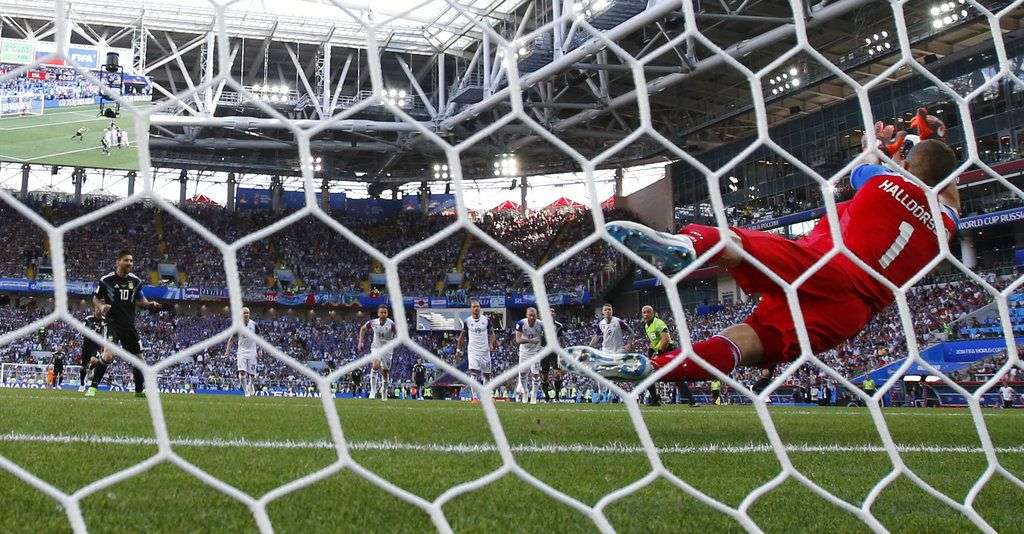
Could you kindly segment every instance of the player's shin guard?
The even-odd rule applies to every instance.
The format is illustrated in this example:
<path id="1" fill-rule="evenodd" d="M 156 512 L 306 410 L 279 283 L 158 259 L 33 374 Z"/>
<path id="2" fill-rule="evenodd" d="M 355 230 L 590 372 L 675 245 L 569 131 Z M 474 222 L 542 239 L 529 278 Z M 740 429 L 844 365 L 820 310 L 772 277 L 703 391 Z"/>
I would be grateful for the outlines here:
<path id="1" fill-rule="evenodd" d="M 737 366 L 741 355 L 738 347 L 730 340 L 723 336 L 714 336 L 706 340 L 693 345 L 694 352 L 710 365 L 725 374 L 731 373 Z M 681 381 L 696 381 L 709 380 L 714 378 L 711 374 L 698 364 L 692 358 L 688 358 L 665 375 L 659 380 L 668 382 Z M 677 350 L 652 358 L 651 362 L 655 369 L 660 369 L 676 359 L 682 357 L 682 352 Z"/>

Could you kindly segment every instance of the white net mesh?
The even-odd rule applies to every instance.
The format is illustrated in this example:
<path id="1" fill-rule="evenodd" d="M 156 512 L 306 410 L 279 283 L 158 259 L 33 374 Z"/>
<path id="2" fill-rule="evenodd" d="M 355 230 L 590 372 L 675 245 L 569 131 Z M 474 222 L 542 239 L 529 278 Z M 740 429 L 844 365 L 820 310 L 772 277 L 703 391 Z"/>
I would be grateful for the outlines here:
<path id="1" fill-rule="evenodd" d="M 66 321 L 87 337 L 112 349 L 117 356 L 143 369 L 158 453 L 145 461 L 67 494 L 2 456 L 0 466 L 62 505 L 75 532 L 87 531 L 79 503 L 87 497 L 167 461 L 248 507 L 262 532 L 274 530 L 266 508 L 270 502 L 346 469 L 427 513 L 439 531 L 452 531 L 442 507 L 453 499 L 510 474 L 590 518 L 601 532 L 614 530 L 604 512 L 608 506 L 661 479 L 754 532 L 761 531 L 748 512 L 756 500 L 792 479 L 827 501 L 853 515 L 874 531 L 886 531 L 871 509 L 879 495 L 899 477 L 906 477 L 923 490 L 961 513 L 982 531 L 994 531 L 974 508 L 974 500 L 992 478 L 1000 475 L 1022 489 L 1024 483 L 1001 465 L 982 416 L 980 400 L 1012 366 L 1022 367 L 1013 339 L 1007 297 L 1021 286 L 1021 279 L 1000 291 L 965 267 L 951 252 L 940 226 L 940 256 L 903 287 L 895 287 L 877 272 L 871 275 L 893 291 L 911 357 L 870 397 L 812 354 L 796 290 L 835 254 L 844 254 L 867 272 L 871 269 L 842 245 L 833 190 L 861 158 L 851 162 L 833 177 L 822 177 L 769 138 L 763 80 L 798 54 L 806 54 L 855 91 L 870 147 L 875 143 L 868 92 L 903 66 L 928 79 L 956 104 L 962 121 L 968 156 L 956 174 L 974 165 L 1016 194 L 1024 194 L 980 159 L 967 102 L 1002 79 L 1024 83 L 1009 67 L 999 19 L 1022 4 L 1019 0 L 995 13 L 973 0 L 967 2 L 988 21 L 999 62 L 998 73 L 968 95 L 960 95 L 913 59 L 902 2 L 891 2 L 901 59 L 866 84 L 860 84 L 815 49 L 808 40 L 809 13 L 802 2 L 790 0 L 794 23 L 782 26 L 765 41 L 795 37 L 796 46 L 756 72 L 698 32 L 693 2 L 654 2 L 628 22 L 604 31 L 594 28 L 566 2 L 559 19 L 509 42 L 460 3 L 450 2 L 450 11 L 472 22 L 489 49 L 505 51 L 485 60 L 509 84 L 461 113 L 441 120 L 435 130 L 412 118 L 385 88 L 380 58 L 382 28 L 416 10 L 391 16 L 370 16 L 368 11 L 337 5 L 364 31 L 372 96 L 327 119 L 297 122 L 262 103 L 230 75 L 224 5 L 215 5 L 214 37 L 222 44 L 208 49 L 206 81 L 178 95 L 157 87 L 169 99 L 152 110 L 141 111 L 125 101 L 121 106 L 136 117 L 134 138 L 146 139 L 153 115 L 179 109 L 202 112 L 225 87 L 245 95 L 293 133 L 302 165 L 307 206 L 263 229 L 228 243 L 154 192 L 152 180 L 143 178 L 141 192 L 56 227 L 1 189 L 0 198 L 46 232 L 53 261 L 55 307 L 52 314 L 0 336 L 3 345 L 55 320 Z M 503 465 L 486 476 L 452 487 L 431 502 L 403 489 L 360 465 L 350 454 L 332 394 L 331 383 L 372 359 L 371 354 L 338 368 L 328 376 L 319 375 L 260 338 L 261 348 L 317 384 L 338 459 L 332 465 L 259 496 L 249 495 L 221 481 L 177 455 L 169 437 L 158 387 L 158 373 L 240 333 L 243 297 L 237 260 L 239 250 L 309 215 L 332 229 L 384 266 L 390 302 L 403 302 L 397 264 L 464 230 L 528 274 L 549 341 L 556 339 L 544 278 L 566 260 L 600 240 L 608 243 L 659 279 L 666 288 L 673 288 L 716 253 L 729 246 L 785 290 L 796 325 L 802 354 L 759 395 L 694 356 L 689 356 L 731 388 L 751 400 L 781 468 L 777 476 L 748 494 L 738 506 L 730 506 L 708 495 L 666 469 L 642 416 L 637 399 L 650 384 L 684 361 L 679 359 L 629 391 L 588 372 L 622 398 L 651 469 L 645 477 L 608 494 L 591 507 L 535 477 L 518 464 L 492 399 L 492 390 L 558 347 L 553 340 L 530 362 L 509 369 L 483 385 L 416 344 L 409 331 L 403 306 L 393 307 L 400 334 L 381 351 L 404 345 L 481 392 L 483 410 Z M 713 212 L 721 230 L 729 225 L 719 185 L 724 173 L 762 146 L 770 149 L 821 185 L 836 248 L 791 285 L 744 251 L 725 240 L 685 270 L 670 278 L 607 235 L 592 176 L 598 165 L 646 135 L 706 176 Z M 214 245 L 223 256 L 232 313 L 231 329 L 151 366 L 102 339 L 69 313 L 64 248 L 67 233 L 147 198 Z M 458 204 L 456 222 L 430 238 L 389 257 L 323 211 L 316 200 L 310 140 L 320 132 L 371 105 L 381 105 L 445 152 Z M 537 269 L 473 223 L 462 197 L 465 186 L 459 154 L 515 119 L 579 164 L 589 181 L 595 231 Z M 766 405 L 769 395 L 803 364 L 815 365 L 865 403 L 893 468 L 859 505 L 838 498 L 795 468 Z M 674 80 L 649 83 L 644 70 L 646 63 L 686 41 L 695 41 L 715 54 L 707 65 L 728 65 L 748 78 L 757 120 L 757 140 L 720 169 L 710 169 L 652 128 L 649 96 Z M 933 488 L 908 468 L 890 432 L 879 402 L 914 363 L 926 368 L 966 399 L 988 466 L 962 502 Z M 1007 345 L 1007 361 L 982 388 L 969 392 L 921 358 L 905 291 L 945 259 L 995 297 Z M 612 108 L 635 101 L 642 126 L 594 158 L 587 158 L 539 123 L 523 107 L 522 90 L 604 47 L 629 66 L 636 89 L 607 101 Z M 615 43 L 640 26 L 681 9 L 686 30 L 638 60 Z M 517 71 L 516 53 L 549 31 L 567 42 L 585 34 L 584 43 L 523 76 Z M 440 135 L 481 111 L 507 100 L 512 112 L 453 146 Z M 685 353 L 694 354 L 678 291 L 670 289 L 668 295 Z M 66 4 L 57 1 L 54 16 L 59 56 L 66 56 L 68 24 Z M 141 177 L 151 176 L 149 148 L 143 141 L 139 147 Z M 941 219 L 936 193 L 956 177 L 928 190 L 932 216 Z M 593 110 L 575 117 L 576 124 L 601 113 Z M 7 73 L 0 81 L 20 75 L 35 64 Z M 176 49 L 172 59 L 181 63 L 181 53 Z"/>

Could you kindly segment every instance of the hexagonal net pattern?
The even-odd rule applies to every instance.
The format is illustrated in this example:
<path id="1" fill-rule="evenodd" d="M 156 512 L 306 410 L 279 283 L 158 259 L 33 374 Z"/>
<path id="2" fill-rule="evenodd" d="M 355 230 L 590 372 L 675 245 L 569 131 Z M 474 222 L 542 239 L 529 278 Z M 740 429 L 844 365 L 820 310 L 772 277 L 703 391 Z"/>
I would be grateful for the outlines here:
<path id="1" fill-rule="evenodd" d="M 426 512 L 440 531 L 452 531 L 442 508 L 449 500 L 511 474 L 590 518 L 602 532 L 614 531 L 604 512 L 607 506 L 662 478 L 693 498 L 734 519 L 748 531 L 761 531 L 747 512 L 759 498 L 788 480 L 796 481 L 830 503 L 854 515 L 875 532 L 886 530 L 872 512 L 873 503 L 887 486 L 902 475 L 940 501 L 962 513 L 982 531 L 994 531 L 975 510 L 973 500 L 996 474 L 1024 489 L 1024 483 L 1001 466 L 981 413 L 980 399 L 1012 366 L 1023 367 L 1012 338 L 1007 297 L 1021 285 L 1021 280 L 1000 291 L 966 268 L 950 251 L 943 226 L 938 225 L 939 256 L 900 288 L 873 270 L 842 243 L 833 191 L 838 181 L 873 151 L 866 151 L 833 177 L 823 177 L 769 139 L 763 80 L 797 54 L 807 54 L 856 91 L 869 147 L 876 142 L 867 92 L 900 67 L 908 67 L 940 88 L 959 107 L 969 155 L 954 175 L 931 189 L 909 173 L 907 177 L 927 190 L 932 216 L 942 220 L 936 194 L 972 163 L 1016 193 L 1024 195 L 980 159 L 967 106 L 970 100 L 1004 78 L 1024 83 L 1010 68 L 999 24 L 1001 17 L 1022 4 L 1019 0 L 997 13 L 968 0 L 989 24 L 999 62 L 999 73 L 966 97 L 958 94 L 912 58 L 902 1 L 890 1 L 898 35 L 901 59 L 866 85 L 858 83 L 818 52 L 807 39 L 807 12 L 800 0 L 789 1 L 795 19 L 787 28 L 797 45 L 760 70 L 751 70 L 698 31 L 693 2 L 652 1 L 639 17 L 653 19 L 680 10 L 685 17 L 685 32 L 638 60 L 615 43 L 629 33 L 625 28 L 597 29 L 568 2 L 560 19 L 509 41 L 482 22 L 475 22 L 479 30 L 500 53 L 508 85 L 479 103 L 484 109 L 506 98 L 513 108 L 509 115 L 453 146 L 440 135 L 463 119 L 466 112 L 450 117 L 431 130 L 411 117 L 387 95 L 383 79 L 377 30 L 402 15 L 383 17 L 337 5 L 366 31 L 366 47 L 373 98 L 327 120 L 306 121 L 301 127 L 265 104 L 259 104 L 268 115 L 286 125 L 297 141 L 305 186 L 306 207 L 257 232 L 228 243 L 154 192 L 152 179 L 144 179 L 141 192 L 56 227 L 1 189 L 0 197 L 47 233 L 53 266 L 56 309 L 50 315 L 0 337 L 3 345 L 59 318 L 144 372 L 149 407 L 159 452 L 140 464 L 95 481 L 69 495 L 0 455 L 0 466 L 62 505 L 75 532 L 87 531 L 79 504 L 86 497 L 167 461 L 248 507 L 262 532 L 274 531 L 267 510 L 268 503 L 346 468 L 391 494 Z M 181 458 L 171 446 L 156 379 L 159 372 L 240 332 L 243 300 L 236 255 L 240 249 L 308 215 L 319 219 L 384 266 L 390 301 L 403 302 L 397 264 L 463 229 L 500 253 L 529 276 L 549 342 L 535 359 L 556 351 L 561 358 L 572 358 L 558 347 L 543 277 L 562 262 L 596 242 L 605 241 L 658 278 L 665 287 L 687 356 L 751 400 L 782 469 L 778 475 L 746 496 L 738 507 L 726 505 L 677 477 L 664 466 L 639 410 L 638 396 L 675 366 L 665 367 L 628 392 L 588 370 L 581 371 L 622 397 L 652 470 L 638 481 L 607 494 L 591 507 L 541 481 L 518 465 L 495 409 L 492 390 L 520 371 L 514 367 L 483 385 L 413 342 L 402 305 L 393 308 L 400 335 L 378 351 L 406 344 L 424 358 L 479 390 L 486 419 L 500 452 L 502 466 L 486 476 L 452 487 L 431 502 L 408 492 L 359 465 L 350 454 L 331 392 L 331 383 L 375 356 L 371 353 L 322 377 L 260 338 L 260 347 L 317 384 L 338 459 L 331 466 L 257 497 L 246 494 Z M 743 249 L 725 240 L 683 271 L 669 277 L 607 235 L 592 176 L 598 165 L 642 136 L 648 136 L 704 174 L 719 229 L 729 228 L 718 180 L 732 167 L 760 147 L 768 148 L 817 181 L 823 191 L 835 247 L 795 282 L 787 283 Z M 216 246 L 223 256 L 233 317 L 231 329 L 155 364 L 148 364 L 90 331 L 69 313 L 63 242 L 68 232 L 144 199 L 153 202 Z M 389 258 L 322 210 L 316 201 L 310 139 L 325 128 L 356 113 L 371 102 L 379 104 L 445 151 L 457 200 L 457 222 L 432 237 Z M 473 223 L 463 199 L 464 184 L 459 154 L 512 120 L 518 120 L 578 163 L 589 181 L 595 231 L 539 268 L 529 265 Z M 801 355 L 763 391 L 757 394 L 694 355 L 677 287 L 679 282 L 724 248 L 730 248 L 784 289 L 797 329 Z M 836 497 L 795 468 L 765 406 L 770 394 L 803 364 L 816 366 L 865 402 L 893 467 L 859 506 Z M 841 253 L 894 292 L 910 356 L 888 382 L 869 397 L 812 353 L 796 290 L 828 261 Z M 645 77 L 646 62 L 686 40 L 694 40 L 715 54 L 710 61 L 727 64 L 748 77 L 759 130 L 756 141 L 719 170 L 709 168 L 653 129 L 648 94 L 656 88 Z M 905 292 L 931 268 L 946 259 L 995 297 L 1007 342 L 1008 360 L 988 383 L 970 393 L 920 357 Z M 879 402 L 913 364 L 923 366 L 966 399 L 988 464 L 962 503 L 927 484 L 905 464 L 884 419 Z M 589 159 L 534 121 L 524 110 L 522 92 L 545 76 L 603 48 L 617 54 L 631 69 L 642 127 L 597 156 Z M 515 54 L 542 32 L 550 31 L 555 22 L 569 24 L 592 37 L 536 72 L 520 75 Z M 136 137 L 146 139 L 154 114 L 182 103 L 182 99 L 221 83 L 243 94 L 247 90 L 229 75 L 227 46 L 219 46 L 215 61 L 218 73 L 183 95 L 172 95 L 166 103 L 144 112 L 123 101 L 121 106 L 136 116 Z M 58 54 L 67 60 L 68 9 L 58 0 L 54 13 Z M 213 4 L 218 17 L 214 32 L 223 45 L 228 39 L 223 17 L 227 5 Z M 142 142 L 139 149 L 141 176 L 152 176 L 147 145 Z M 448 0 L 450 9 L 469 19 L 477 19 L 459 2 Z M 0 82 L 35 67 L 34 63 L 0 77 Z M 90 72 L 78 70 L 98 85 Z"/>

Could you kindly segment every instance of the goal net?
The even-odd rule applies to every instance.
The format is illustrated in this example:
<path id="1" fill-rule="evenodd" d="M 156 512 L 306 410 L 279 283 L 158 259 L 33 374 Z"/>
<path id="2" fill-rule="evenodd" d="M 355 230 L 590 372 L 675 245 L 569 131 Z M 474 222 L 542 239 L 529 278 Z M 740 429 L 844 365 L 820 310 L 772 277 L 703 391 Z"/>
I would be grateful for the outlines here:
<path id="1" fill-rule="evenodd" d="M 49 375 L 52 370 L 52 366 L 48 364 L 2 363 L 0 367 L 0 387 L 15 388 L 43 388 L 52 386 Z M 61 386 L 77 387 L 81 385 L 79 379 L 80 365 L 65 365 L 63 369 L 63 378 L 61 382 Z"/>
<path id="2" fill-rule="evenodd" d="M 934 28 L 925 20 L 926 32 L 954 22 L 963 8 L 990 26 L 998 63 L 985 82 L 965 95 L 951 89 L 915 58 L 902 2 L 891 1 L 893 38 L 877 48 L 895 56 L 895 62 L 868 81 L 858 82 L 814 46 L 808 31 L 865 3 L 852 0 L 818 3 L 790 1 L 779 6 L 791 19 L 763 35 L 724 48 L 705 36 L 694 2 L 614 0 L 536 2 L 550 6 L 552 20 L 527 29 L 527 16 L 501 18 L 508 31 L 499 34 L 482 9 L 463 1 L 435 0 L 452 19 L 464 19 L 469 26 L 459 33 L 424 28 L 420 4 L 404 12 L 388 12 L 381 2 L 345 2 L 339 12 L 358 52 L 343 67 L 358 72 L 362 92 L 343 110 L 337 106 L 348 97 L 329 93 L 331 73 L 318 70 L 322 86 L 306 78 L 291 46 L 288 50 L 305 94 L 295 99 L 290 86 L 245 96 L 243 87 L 251 84 L 235 64 L 230 35 L 237 20 L 224 2 L 210 2 L 214 28 L 200 54 L 205 78 L 180 95 L 159 86 L 168 101 L 155 113 L 141 112 L 125 100 L 121 111 L 155 127 L 230 128 L 260 124 L 287 124 L 297 149 L 306 202 L 296 212 L 230 243 L 163 199 L 152 178 L 139 175 L 141 187 L 130 202 L 154 202 L 222 253 L 232 316 L 230 334 L 247 335 L 242 322 L 243 290 L 240 273 L 244 248 L 307 216 L 320 220 L 376 261 L 384 271 L 389 302 L 405 302 L 398 266 L 416 254 L 429 253 L 440 238 L 409 244 L 392 256 L 384 254 L 324 212 L 317 199 L 321 186 L 316 149 L 333 144 L 344 151 L 366 148 L 366 133 L 377 127 L 349 117 L 372 106 L 394 118 L 386 127 L 402 136 L 382 149 L 431 145 L 448 165 L 458 218 L 445 232 L 463 231 L 499 252 L 497 269 L 520 270 L 528 277 L 548 341 L 533 360 L 552 353 L 571 359 L 559 344 L 548 287 L 556 266 L 600 240 L 642 267 L 665 288 L 683 349 L 693 350 L 677 284 L 705 264 L 699 262 L 670 277 L 610 237 L 598 199 L 592 199 L 593 230 L 540 267 L 528 263 L 478 227 L 464 200 L 469 184 L 462 157 L 513 120 L 521 124 L 513 144 L 547 143 L 561 152 L 561 160 L 579 171 L 593 191 L 596 169 L 643 137 L 663 148 L 662 156 L 693 166 L 706 184 L 709 210 L 722 233 L 733 223 L 722 200 L 726 186 L 738 191 L 729 170 L 761 147 L 808 175 L 820 188 L 831 227 L 840 227 L 833 193 L 854 164 L 879 151 L 865 150 L 832 176 L 822 176 L 779 146 L 767 132 L 780 113 L 766 113 L 766 102 L 809 81 L 789 74 L 790 62 L 798 55 L 821 68 L 813 75 L 839 79 L 850 91 L 824 97 L 859 102 L 851 114 L 872 147 L 876 144 L 869 93 L 904 68 L 937 86 L 964 126 L 965 148 L 958 174 L 972 165 L 999 181 L 998 175 L 979 155 L 967 102 L 1000 80 L 1024 83 L 1007 58 L 999 21 L 1022 2 L 991 7 L 967 0 L 938 9 Z M 968 392 L 920 356 L 906 287 L 891 287 L 910 357 L 870 396 L 813 353 L 795 289 L 823 266 L 821 262 L 790 284 L 771 271 L 764 273 L 788 294 L 802 354 L 759 392 L 693 358 L 752 407 L 781 471 L 731 506 L 674 475 L 661 461 L 638 400 L 662 372 L 628 390 L 587 370 L 587 376 L 621 397 L 651 471 L 589 505 L 531 475 L 516 459 L 495 406 L 493 392 L 519 374 L 515 365 L 483 385 L 445 359 L 420 347 L 413 337 L 417 324 L 401 304 L 392 307 L 398 335 L 376 351 L 406 346 L 459 381 L 478 389 L 489 432 L 495 436 L 502 465 L 486 476 L 453 486 L 434 500 L 421 498 L 363 468 L 350 454 L 331 385 L 375 356 L 368 354 L 339 366 L 327 375 L 311 376 L 308 368 L 275 346 L 259 340 L 262 350 L 295 370 L 321 395 L 338 463 L 262 495 L 249 495 L 201 470 L 173 452 L 159 390 L 160 374 L 226 340 L 228 331 L 152 364 L 112 347 L 120 358 L 142 369 L 158 452 L 139 466 L 103 478 L 74 493 L 64 492 L 0 455 L 0 467 L 59 502 L 76 532 L 86 531 L 80 502 L 163 461 L 174 463 L 212 488 L 246 505 L 262 532 L 273 531 L 267 504 L 345 469 L 424 512 L 440 532 L 452 532 L 445 504 L 509 474 L 586 517 L 602 532 L 614 531 L 605 508 L 661 480 L 754 533 L 761 530 L 750 514 L 752 504 L 787 481 L 799 485 L 878 532 L 885 531 L 871 504 L 901 476 L 987 533 L 994 530 L 974 507 L 974 498 L 995 477 L 1003 477 L 1022 489 L 1024 484 L 1000 464 L 978 401 L 1012 367 L 1022 367 L 1014 344 L 1010 343 L 1004 366 L 982 387 Z M 814 366 L 862 401 L 892 466 L 860 504 L 838 497 L 797 469 L 768 409 L 773 392 L 803 365 Z M 882 400 L 913 364 L 925 369 L 964 397 L 988 465 L 966 497 L 948 497 L 922 481 L 904 461 L 882 410 Z M 751 91 L 752 144 L 715 169 L 686 152 L 709 140 L 677 130 L 671 138 L 652 125 L 652 96 L 717 66 L 734 70 Z M 473 35 L 482 40 L 480 47 L 461 56 L 455 72 L 482 69 L 451 86 L 452 71 L 437 74 L 439 92 L 423 95 L 416 79 L 431 76 L 427 67 L 417 76 L 399 56 L 393 76 L 407 75 L 414 90 L 399 95 L 390 87 L 381 62 L 382 49 L 409 38 L 410 30 L 393 32 L 392 23 L 415 21 L 417 33 L 431 38 L 426 50 Z M 0 188 L 0 198 L 45 230 L 51 247 L 60 247 L 72 231 L 108 215 L 101 210 L 55 227 Z M 70 311 L 65 286 L 68 263 L 62 253 L 53 255 L 55 313 L 47 320 L 60 320 L 89 335 Z M 236 102 L 256 102 L 265 118 L 217 117 L 213 103 L 225 86 L 240 93 Z M 572 69 L 589 71 L 571 74 L 595 99 L 590 103 L 562 102 L 550 80 Z M 41 114 L 40 95 L 0 96 L 0 115 Z M 750 51 L 788 39 L 793 47 L 754 69 L 741 61 Z M 1017 286 L 998 291 L 972 272 L 964 275 L 993 294 L 1004 330 L 1011 331 L 1007 297 Z M 44 380 L 45 366 L 3 366 L 3 382 Z M 609 71 L 632 84 L 629 90 L 613 96 L 602 88 Z M 637 127 L 621 138 L 607 135 L 601 128 L 633 117 Z M 649 43 L 628 52 L 618 43 L 650 26 Z M 593 142 L 596 151 L 585 156 L 578 145 L 565 142 L 571 131 Z M 0 336 L 0 346 L 35 330 L 42 320 Z M 321 114 L 310 118 L 289 115 L 297 102 L 308 102 Z M 349 141 L 322 141 L 322 135 L 330 129 L 360 133 Z M 575 112 L 554 126 L 538 123 L 557 109 Z M 202 43 L 200 39 L 160 61 L 165 67 Z M 935 190 L 927 187 L 933 220 L 943 220 Z M 481 116 L 495 119 L 491 125 L 467 132 L 466 122 Z M 961 265 L 946 243 L 939 239 L 941 259 Z M 427 110 L 429 121 L 411 118 L 413 100 Z M 654 58 L 679 57 L 675 66 L 648 66 Z M 329 46 L 308 64 L 321 68 L 329 59 Z M 762 264 L 745 250 L 733 249 L 752 265 Z M 847 244 L 836 242 L 834 253 L 852 256 Z M 668 18 L 676 29 L 671 36 L 660 22 Z M 758 16 L 740 20 L 755 24 L 772 17 Z M 724 243 L 708 252 L 708 256 L 734 246 Z M 243 142 L 258 146 L 258 134 Z M 539 95 L 528 106 L 523 95 Z M 56 24 L 56 31 L 68 31 L 69 24 Z M 69 39 L 57 34 L 58 47 Z M 789 114 L 802 113 L 793 103 Z M 712 82 L 703 91 L 717 92 Z"/>
<path id="3" fill-rule="evenodd" d="M 27 93 L 5 94 L 0 93 L 0 117 L 19 116 L 42 115 L 44 111 L 44 99 L 42 94 L 36 93 Z"/>

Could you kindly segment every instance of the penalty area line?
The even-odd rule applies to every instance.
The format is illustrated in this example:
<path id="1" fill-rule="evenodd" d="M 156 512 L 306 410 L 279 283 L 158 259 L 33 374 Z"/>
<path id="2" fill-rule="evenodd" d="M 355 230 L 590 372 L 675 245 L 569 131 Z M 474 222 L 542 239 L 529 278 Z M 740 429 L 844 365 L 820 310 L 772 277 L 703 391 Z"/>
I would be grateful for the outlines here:
<path id="1" fill-rule="evenodd" d="M 218 438 L 176 438 L 170 440 L 171 446 L 223 448 L 329 450 L 335 448 L 334 442 L 325 440 L 251 440 L 243 438 L 226 439 Z M 149 437 L 57 434 L 31 434 L 12 432 L 0 435 L 0 442 L 17 443 L 82 444 L 105 445 L 157 446 L 157 439 Z M 406 451 L 463 454 L 470 453 L 496 453 L 500 450 L 496 445 L 487 443 L 416 443 L 384 440 L 386 441 L 354 441 L 345 443 L 350 450 L 365 451 Z M 645 448 L 633 445 L 612 443 L 603 445 L 580 443 L 558 444 L 531 444 L 513 444 L 510 449 L 515 453 L 644 454 Z M 773 453 L 771 444 L 749 443 L 740 445 L 676 445 L 658 448 L 658 454 L 734 454 Z M 885 453 L 886 447 L 870 444 L 852 445 L 785 444 L 786 451 L 792 453 Z M 897 445 L 899 453 L 981 454 L 985 451 L 979 447 L 953 446 Z M 994 448 L 996 453 L 1024 454 L 1024 446 Z"/>

